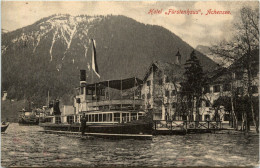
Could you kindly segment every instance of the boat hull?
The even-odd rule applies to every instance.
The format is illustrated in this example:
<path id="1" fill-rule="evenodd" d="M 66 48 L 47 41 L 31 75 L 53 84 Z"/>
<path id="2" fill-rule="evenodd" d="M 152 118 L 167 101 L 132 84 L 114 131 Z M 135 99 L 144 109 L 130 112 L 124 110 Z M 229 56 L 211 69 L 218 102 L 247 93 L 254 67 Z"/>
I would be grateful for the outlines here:
<path id="1" fill-rule="evenodd" d="M 20 118 L 18 122 L 20 126 L 21 125 L 38 125 L 39 124 L 39 120 L 37 119 L 28 119 Z"/>
<path id="2" fill-rule="evenodd" d="M 147 123 L 139 124 L 126 123 L 126 124 L 108 125 L 87 125 L 85 131 L 89 133 L 100 133 L 117 134 L 152 134 L 152 125 Z"/>
<path id="3" fill-rule="evenodd" d="M 127 123 L 123 124 L 116 124 L 112 125 L 106 124 L 108 125 L 102 124 L 103 125 L 99 124 L 88 124 L 85 129 L 85 134 L 94 135 L 101 134 L 106 134 L 106 136 L 113 135 L 115 134 L 124 136 L 125 135 L 137 134 L 140 135 L 151 135 L 153 130 L 152 128 L 152 124 L 146 123 Z M 46 130 L 60 131 L 77 132 L 81 132 L 81 126 L 79 125 L 59 124 L 43 123 L 41 123 L 40 126 L 44 128 Z"/>
<path id="4" fill-rule="evenodd" d="M 5 132 L 7 129 L 9 125 L 9 124 L 5 125 L 1 125 L 1 133 Z"/>

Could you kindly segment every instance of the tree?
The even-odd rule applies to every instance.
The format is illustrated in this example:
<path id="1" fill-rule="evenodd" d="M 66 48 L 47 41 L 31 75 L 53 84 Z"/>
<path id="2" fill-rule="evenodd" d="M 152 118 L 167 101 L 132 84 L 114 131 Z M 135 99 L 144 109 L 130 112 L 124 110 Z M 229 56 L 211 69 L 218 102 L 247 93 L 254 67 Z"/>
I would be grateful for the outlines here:
<path id="1" fill-rule="evenodd" d="M 256 109 L 254 109 L 252 91 L 252 59 L 253 53 L 257 50 L 259 53 L 259 12 L 259 8 L 252 9 L 248 7 L 243 7 L 240 11 L 240 17 L 239 21 L 234 24 L 234 33 L 233 38 L 229 41 L 224 41 L 217 45 L 214 45 L 211 49 L 212 53 L 222 57 L 223 59 L 223 63 L 227 64 L 231 64 L 244 57 L 241 70 L 246 73 L 247 77 L 244 85 L 247 89 L 247 94 L 242 96 L 249 96 L 249 102 L 250 106 L 251 114 L 255 127 L 257 134 L 259 131 L 258 125 L 259 120 L 255 113 Z M 236 69 L 237 68 L 232 68 L 234 69 L 230 69 L 230 73 L 234 74 Z M 234 94 L 232 94 L 231 98 L 234 98 Z M 249 128 L 248 126 L 245 128 Z"/>
<path id="2" fill-rule="evenodd" d="M 202 95 L 203 77 L 203 70 L 197 57 L 196 56 L 194 49 L 190 55 L 190 59 L 187 60 L 185 64 L 185 70 L 184 75 L 185 79 L 184 80 L 181 84 L 181 96 L 185 98 L 184 99 L 186 98 L 188 104 L 191 104 L 190 114 L 188 115 L 192 115 L 193 110 L 194 106 L 194 102 L 195 102 L 196 114 L 196 121 L 199 121 L 199 106 L 201 102 Z M 189 117 L 190 122 L 191 121 L 191 117 Z"/>

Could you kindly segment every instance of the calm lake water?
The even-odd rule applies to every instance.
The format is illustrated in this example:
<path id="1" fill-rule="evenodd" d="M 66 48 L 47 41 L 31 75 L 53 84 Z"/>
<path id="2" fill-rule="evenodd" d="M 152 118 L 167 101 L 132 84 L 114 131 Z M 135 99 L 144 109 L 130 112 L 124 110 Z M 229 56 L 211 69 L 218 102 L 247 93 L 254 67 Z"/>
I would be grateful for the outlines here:
<path id="1" fill-rule="evenodd" d="M 247 135 L 239 134 L 235 135 L 225 134 L 193 134 L 182 136 L 156 136 L 151 140 L 110 140 L 98 138 L 92 139 L 84 139 L 79 137 L 62 135 L 48 134 L 39 131 L 43 129 L 38 126 L 20 126 L 17 124 L 11 124 L 5 133 L 1 134 L 1 164 L 3 167 L 18 166 L 56 166 L 54 167 L 67 166 L 92 166 L 90 167 L 99 166 L 150 166 L 148 167 L 163 166 L 167 167 L 174 166 L 257 166 L 259 163 L 259 137 L 255 134 Z"/>

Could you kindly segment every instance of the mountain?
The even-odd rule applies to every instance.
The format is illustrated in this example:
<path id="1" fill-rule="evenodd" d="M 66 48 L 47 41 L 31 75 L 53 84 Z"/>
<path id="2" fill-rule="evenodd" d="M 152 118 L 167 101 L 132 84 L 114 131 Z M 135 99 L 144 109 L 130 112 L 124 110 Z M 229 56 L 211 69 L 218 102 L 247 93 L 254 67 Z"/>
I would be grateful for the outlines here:
<path id="1" fill-rule="evenodd" d="M 8 30 L 2 28 L 1 31 L 2 34 L 9 32 Z"/>
<path id="2" fill-rule="evenodd" d="M 15 99 L 22 99 L 26 98 L 42 104 L 45 102 L 48 90 L 52 98 L 66 98 L 71 102 L 71 96 L 74 92 L 74 88 L 79 85 L 79 69 L 86 69 L 88 78 L 87 83 L 93 81 L 90 67 L 91 59 L 91 38 L 95 39 L 96 43 L 97 61 L 101 78 L 99 79 L 94 75 L 94 81 L 101 80 L 107 80 L 124 78 L 136 76 L 142 79 L 152 61 L 160 60 L 161 61 L 174 62 L 176 53 L 179 50 L 182 56 L 182 63 L 185 63 L 193 49 L 193 48 L 173 33 L 163 27 L 143 24 L 124 16 L 91 16 L 81 15 L 77 16 L 63 15 L 53 15 L 42 19 L 31 25 L 9 32 L 2 34 L 2 90 L 8 91 L 8 97 Z M 216 66 L 215 62 L 199 52 L 195 52 L 205 70 L 213 70 Z"/>
<path id="3" fill-rule="evenodd" d="M 214 54 L 210 51 L 210 47 L 209 46 L 199 45 L 196 47 L 196 50 L 202 53 L 207 56 L 207 57 L 211 59 L 215 62 L 220 65 L 223 64 L 223 60 L 218 55 Z"/>

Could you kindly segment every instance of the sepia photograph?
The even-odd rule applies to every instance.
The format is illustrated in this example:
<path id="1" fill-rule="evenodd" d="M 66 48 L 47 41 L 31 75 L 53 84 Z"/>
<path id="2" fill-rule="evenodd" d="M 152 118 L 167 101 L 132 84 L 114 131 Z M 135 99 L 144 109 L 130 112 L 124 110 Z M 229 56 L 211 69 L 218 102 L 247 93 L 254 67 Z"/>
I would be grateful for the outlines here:
<path id="1" fill-rule="evenodd" d="M 251 167 L 260 167 L 259 156 L 259 1 L 52 1 L 14 1 L 2 0 L 1 5 L 1 167 Z"/>

